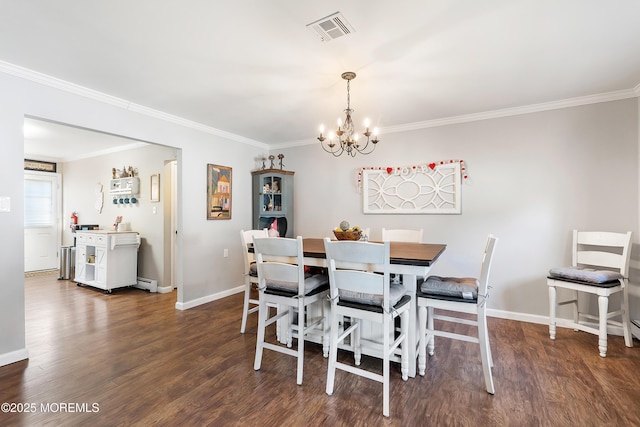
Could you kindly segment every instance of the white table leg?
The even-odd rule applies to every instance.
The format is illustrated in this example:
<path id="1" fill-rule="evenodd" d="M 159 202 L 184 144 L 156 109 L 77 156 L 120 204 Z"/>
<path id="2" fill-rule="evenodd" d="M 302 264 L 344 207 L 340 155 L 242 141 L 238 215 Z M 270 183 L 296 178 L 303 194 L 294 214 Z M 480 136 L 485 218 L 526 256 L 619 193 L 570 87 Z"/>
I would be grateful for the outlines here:
<path id="1" fill-rule="evenodd" d="M 417 282 L 416 279 L 416 275 L 403 274 L 403 284 L 407 290 L 407 294 L 411 296 L 409 315 L 409 331 L 407 339 L 408 351 L 408 357 L 409 361 L 408 366 L 409 370 L 408 374 L 410 378 L 415 378 L 416 374 L 417 352 L 418 314 L 417 308 L 416 291 Z"/>

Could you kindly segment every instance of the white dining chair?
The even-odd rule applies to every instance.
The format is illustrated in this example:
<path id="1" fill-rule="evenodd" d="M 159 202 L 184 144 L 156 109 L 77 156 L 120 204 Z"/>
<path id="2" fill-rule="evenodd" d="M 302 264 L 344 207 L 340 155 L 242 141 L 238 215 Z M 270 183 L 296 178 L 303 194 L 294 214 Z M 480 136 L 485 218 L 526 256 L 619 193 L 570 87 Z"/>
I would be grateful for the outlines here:
<path id="1" fill-rule="evenodd" d="M 468 278 L 429 276 L 420 286 L 417 291 L 417 299 L 419 324 L 418 373 L 423 376 L 426 370 L 426 354 L 428 349 L 430 357 L 435 353 L 435 336 L 475 343 L 479 344 L 486 389 L 488 393 L 494 394 L 494 385 L 491 369 L 493 364 L 486 318 L 486 304 L 488 297 L 489 279 L 494 251 L 498 239 L 490 234 L 486 241 L 479 278 Z M 436 329 L 436 321 L 476 326 L 477 330 L 477 337 L 468 334 L 452 332 Z M 475 321 L 463 315 L 475 315 Z M 434 310 L 447 310 L 445 314 L 438 313 Z"/>
<path id="2" fill-rule="evenodd" d="M 606 357 L 607 347 L 607 329 L 609 325 L 622 329 L 626 347 L 633 347 L 630 323 L 628 296 L 628 282 L 632 232 L 623 233 L 584 231 L 573 230 L 572 263 L 570 267 L 551 268 L 547 280 L 550 307 L 549 326 L 550 339 L 556 340 L 556 323 L 560 323 L 556 316 L 556 306 L 570 304 L 573 308 L 573 316 L 572 320 L 562 319 L 562 326 L 597 335 L 600 357 Z M 598 317 L 582 311 L 578 303 L 578 293 L 596 295 L 598 299 Z M 618 310 L 609 312 L 609 296 L 621 292 L 620 306 Z M 573 298 L 557 303 L 557 288 L 571 290 Z M 594 320 L 598 323 L 598 327 L 591 326 Z M 619 316 L 620 321 L 612 319 Z"/>
<path id="3" fill-rule="evenodd" d="M 258 273 L 259 311 L 258 329 L 254 367 L 255 371 L 261 369 L 263 350 L 267 349 L 289 355 L 297 358 L 297 384 L 301 385 L 303 381 L 304 349 L 305 336 L 320 329 L 320 335 L 323 346 L 323 351 L 327 356 L 329 351 L 328 318 L 325 312 L 328 307 L 327 297 L 329 290 L 328 278 L 326 274 L 316 274 L 305 277 L 303 246 L 301 236 L 295 239 L 285 238 L 254 238 L 254 249 Z M 281 345 L 278 341 L 274 343 L 265 341 L 266 328 L 286 316 L 287 320 L 286 334 L 286 345 Z M 314 318 L 308 315 L 306 308 L 311 304 L 320 304 L 320 315 Z M 274 304 L 280 307 L 279 312 L 271 316 L 268 304 Z M 292 350 L 293 337 L 297 337 L 297 350 Z"/>
<path id="4" fill-rule="evenodd" d="M 390 229 L 382 228 L 382 241 L 404 242 L 411 243 L 421 243 L 423 236 L 423 229 Z M 401 276 L 392 275 L 392 280 L 396 283 L 402 283 Z M 419 284 L 425 279 L 421 277 L 418 278 Z"/>
<path id="5" fill-rule="evenodd" d="M 423 229 L 390 229 L 382 228 L 382 241 L 394 241 L 399 242 L 420 243 L 422 242 L 423 234 Z"/>
<path id="6" fill-rule="evenodd" d="M 241 328 L 241 333 L 245 333 L 248 315 L 258 311 L 258 300 L 251 297 L 252 288 L 258 284 L 258 277 L 254 254 L 249 251 L 249 244 L 252 244 L 254 236 L 257 237 L 268 237 L 268 230 L 265 228 L 261 230 L 240 230 L 241 243 L 244 253 L 244 276 L 245 282 L 244 299 Z"/>
<path id="7" fill-rule="evenodd" d="M 389 394 L 390 380 L 390 358 L 399 347 L 401 351 L 401 365 L 402 379 L 406 381 L 408 377 L 408 348 L 407 341 L 409 325 L 409 311 L 411 298 L 402 285 L 394 285 L 390 283 L 390 243 L 373 243 L 354 241 L 333 241 L 326 237 L 324 241 L 329 271 L 331 308 L 330 349 L 327 377 L 326 394 L 333 395 L 336 369 L 342 370 L 383 383 L 383 416 L 389 416 L 390 410 Z M 382 375 L 359 367 L 357 361 L 355 365 L 337 361 L 338 347 L 349 336 L 352 351 L 360 352 L 360 333 L 363 321 L 375 322 L 382 326 L 382 343 L 378 343 L 382 360 Z M 341 329 L 338 324 L 342 318 L 349 318 L 353 320 L 348 327 Z M 394 321 L 398 316 L 401 320 L 400 332 L 394 335 Z"/>

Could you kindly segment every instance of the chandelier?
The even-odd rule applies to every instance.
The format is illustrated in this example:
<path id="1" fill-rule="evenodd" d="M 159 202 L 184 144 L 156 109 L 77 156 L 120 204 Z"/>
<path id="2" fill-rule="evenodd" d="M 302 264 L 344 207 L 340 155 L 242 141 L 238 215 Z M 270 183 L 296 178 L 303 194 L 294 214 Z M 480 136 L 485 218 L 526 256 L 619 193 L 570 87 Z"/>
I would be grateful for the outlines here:
<path id="1" fill-rule="evenodd" d="M 318 138 L 323 149 L 327 152 L 337 157 L 346 152 L 350 157 L 355 157 L 357 153 L 366 154 L 370 154 L 374 150 L 376 145 L 379 141 L 377 127 L 370 131 L 369 126 L 369 120 L 366 118 L 364 123 L 365 129 L 363 136 L 367 138 L 365 143 L 360 142 L 360 136 L 355 130 L 351 115 L 354 111 L 350 106 L 350 83 L 357 75 L 353 72 L 344 72 L 341 76 L 347 83 L 347 107 L 344 111 L 346 115 L 344 123 L 339 118 L 337 122 L 338 127 L 335 133 L 330 132 L 326 138 L 324 135 L 324 125 L 320 125 L 320 134 Z M 369 145 L 370 141 L 372 145 Z"/>

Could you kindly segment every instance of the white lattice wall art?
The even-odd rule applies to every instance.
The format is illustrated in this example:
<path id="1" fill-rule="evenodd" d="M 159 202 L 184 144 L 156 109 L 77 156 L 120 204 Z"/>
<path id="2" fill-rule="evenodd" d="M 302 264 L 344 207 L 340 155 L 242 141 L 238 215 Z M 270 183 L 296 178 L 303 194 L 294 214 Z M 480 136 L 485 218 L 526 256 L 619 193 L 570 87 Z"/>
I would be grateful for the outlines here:
<path id="1" fill-rule="evenodd" d="M 461 182 L 460 163 L 456 162 L 436 166 L 432 168 L 427 165 L 415 168 L 399 168 L 391 170 L 362 170 L 362 179 L 363 211 L 366 214 L 461 214 Z"/>

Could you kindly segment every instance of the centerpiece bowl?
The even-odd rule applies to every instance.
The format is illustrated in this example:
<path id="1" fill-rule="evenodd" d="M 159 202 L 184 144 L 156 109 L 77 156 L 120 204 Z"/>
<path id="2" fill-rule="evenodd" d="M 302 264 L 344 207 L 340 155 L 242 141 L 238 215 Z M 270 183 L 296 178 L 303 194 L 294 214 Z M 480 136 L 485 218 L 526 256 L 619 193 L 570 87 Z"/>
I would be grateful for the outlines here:
<path id="1" fill-rule="evenodd" d="M 360 239 L 362 234 L 362 230 L 352 231 L 340 231 L 334 230 L 333 232 L 337 240 L 351 240 L 355 241 Z"/>

